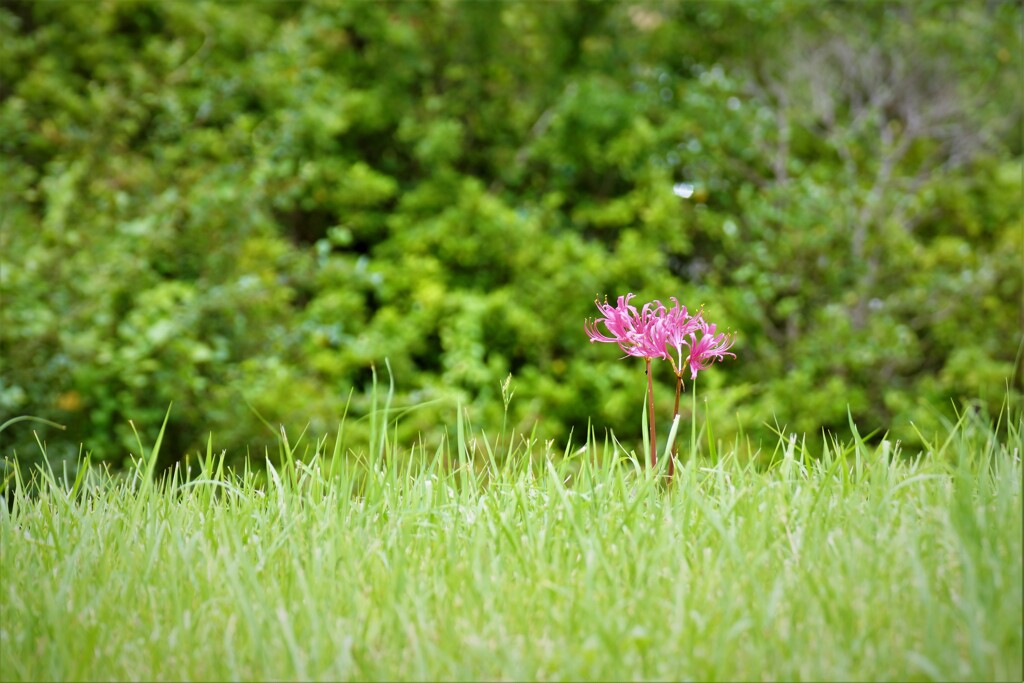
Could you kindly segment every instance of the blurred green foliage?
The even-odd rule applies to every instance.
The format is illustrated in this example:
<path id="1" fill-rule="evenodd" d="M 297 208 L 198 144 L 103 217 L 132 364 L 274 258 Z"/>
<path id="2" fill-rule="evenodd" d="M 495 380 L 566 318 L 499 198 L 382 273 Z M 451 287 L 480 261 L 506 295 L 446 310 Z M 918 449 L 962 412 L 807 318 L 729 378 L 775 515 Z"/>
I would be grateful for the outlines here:
<path id="1" fill-rule="evenodd" d="M 2 290 L 0 418 L 31 413 L 69 424 L 67 433 L 45 433 L 51 454 L 76 453 L 80 442 L 97 457 L 118 460 L 135 448 L 130 423 L 154 433 L 173 400 L 166 452 L 175 458 L 205 442 L 207 432 L 237 455 L 275 439 L 256 417 L 321 433 L 335 426 L 351 394 L 353 417 L 366 414 L 373 366 L 384 382 L 387 358 L 397 383 L 405 438 L 435 438 L 461 400 L 481 426 L 501 424 L 501 383 L 511 372 L 516 393 L 508 418 L 546 438 L 582 437 L 588 423 L 637 439 L 644 388 L 641 362 L 619 361 L 613 349 L 588 344 L 581 328 L 596 295 L 636 292 L 642 300 L 675 296 L 738 334 L 737 359 L 703 374 L 699 389 L 718 435 L 767 433 L 766 421 L 798 431 L 847 430 L 847 407 L 864 431 L 879 427 L 908 442 L 935 422 L 934 406 L 971 400 L 994 412 L 1020 374 L 1022 274 L 1021 6 L 1014 2 L 935 2 L 813 5 L 802 2 L 310 3 L 120 2 L 0 2 L 0 286 Z M 1 434 L 3 453 L 37 451 L 26 428 Z M 673 388 L 667 375 L 658 390 L 666 411 Z"/>

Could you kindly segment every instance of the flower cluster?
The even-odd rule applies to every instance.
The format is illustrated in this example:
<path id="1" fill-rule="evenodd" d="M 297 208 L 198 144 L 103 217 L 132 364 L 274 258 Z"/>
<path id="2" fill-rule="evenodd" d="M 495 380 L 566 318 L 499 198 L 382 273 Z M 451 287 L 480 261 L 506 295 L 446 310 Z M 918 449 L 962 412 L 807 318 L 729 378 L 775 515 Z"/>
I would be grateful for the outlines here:
<path id="1" fill-rule="evenodd" d="M 728 351 L 734 343 L 734 335 L 716 332 L 716 326 L 705 321 L 702 309 L 693 315 L 673 297 L 669 308 L 657 299 L 644 305 L 639 310 L 629 302 L 635 296 L 631 293 L 618 297 L 615 307 L 599 300 L 595 302 L 603 317 L 585 321 L 584 328 L 591 342 L 615 343 L 629 356 L 644 358 L 648 388 L 647 393 L 650 446 L 650 460 L 652 468 L 657 465 L 654 398 L 651 362 L 657 359 L 669 360 L 676 377 L 674 421 L 679 420 L 679 401 L 685 370 L 689 368 L 691 381 L 696 380 L 698 372 L 706 369 L 715 361 L 734 354 Z M 674 459 L 669 459 L 668 478 L 670 482 L 674 471 Z M 677 453 L 673 443 L 673 456 Z"/>
<path id="2" fill-rule="evenodd" d="M 689 368 L 692 380 L 696 378 L 699 371 L 706 369 L 716 360 L 735 355 L 727 350 L 734 344 L 734 335 L 716 332 L 716 325 L 707 323 L 702 310 L 692 315 L 673 297 L 671 309 L 657 300 L 643 305 L 639 310 L 629 302 L 635 296 L 630 293 L 619 297 L 615 306 L 599 300 L 594 302 L 604 317 L 586 321 L 584 327 L 591 342 L 614 342 L 629 356 L 641 357 L 648 360 L 663 359 L 670 362 L 677 377 L 681 379 L 685 368 Z M 605 327 L 603 333 L 599 326 Z"/>

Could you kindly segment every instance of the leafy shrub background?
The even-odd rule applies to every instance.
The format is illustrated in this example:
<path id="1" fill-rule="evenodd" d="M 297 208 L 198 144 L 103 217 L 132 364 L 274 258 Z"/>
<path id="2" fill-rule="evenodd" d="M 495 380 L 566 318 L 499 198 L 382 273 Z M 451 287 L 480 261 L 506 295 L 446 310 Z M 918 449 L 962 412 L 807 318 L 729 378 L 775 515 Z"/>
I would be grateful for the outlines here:
<path id="1" fill-rule="evenodd" d="M 1022 286 L 1021 7 L 1014 2 L 936 2 L 809 5 L 802 3 L 203 3 L 139 2 L 51 3 L 0 3 L 0 291 L 2 298 L 0 417 L 34 413 L 68 424 L 67 433 L 44 432 L 51 455 L 77 454 L 80 442 L 97 457 L 118 461 L 135 448 L 130 424 L 153 432 L 174 400 L 166 452 L 173 459 L 205 442 L 208 430 L 237 456 L 275 439 L 256 417 L 321 433 L 333 428 L 351 395 L 350 415 L 366 415 L 374 366 L 382 383 L 388 358 L 403 407 L 402 438 L 436 438 L 461 400 L 481 426 L 498 425 L 503 413 L 500 384 L 511 372 L 516 393 L 508 418 L 544 438 L 581 437 L 589 420 L 627 440 L 639 438 L 642 368 L 586 341 L 581 329 L 596 294 L 634 291 L 643 299 L 677 297 L 738 333 L 738 359 L 703 375 L 700 388 L 718 435 L 728 438 L 740 425 L 757 440 L 775 421 L 793 431 L 847 430 L 847 406 L 864 431 L 879 427 L 910 443 L 936 421 L 935 407 L 968 401 L 994 412 L 1007 391 L 1019 392 Z M 2 452 L 29 456 L 38 450 L 26 428 L 0 434 Z M 676 183 L 693 184 L 689 199 L 672 193 Z M 666 376 L 661 405 L 672 399 Z"/>

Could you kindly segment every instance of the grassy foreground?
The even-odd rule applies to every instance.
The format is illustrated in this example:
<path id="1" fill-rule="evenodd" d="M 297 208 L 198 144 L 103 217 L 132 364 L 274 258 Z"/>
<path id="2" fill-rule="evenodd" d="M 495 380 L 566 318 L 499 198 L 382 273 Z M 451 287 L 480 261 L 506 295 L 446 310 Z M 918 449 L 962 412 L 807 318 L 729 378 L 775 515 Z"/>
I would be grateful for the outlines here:
<path id="1" fill-rule="evenodd" d="M 8 506 L 0 507 L 0 680 L 472 679 L 927 680 L 1022 680 L 1022 438 L 1019 415 L 997 437 L 995 429 L 966 416 L 919 458 L 899 453 L 896 445 L 834 444 L 823 453 L 806 453 L 796 441 L 782 440 L 769 468 L 746 465 L 721 449 L 684 462 L 668 489 L 652 472 L 635 467 L 616 444 L 591 438 L 579 452 L 554 453 L 525 439 L 504 450 L 470 434 L 460 417 L 449 449 L 397 453 L 383 435 L 368 458 L 321 441 L 300 459 L 283 438 L 280 465 L 263 472 L 228 473 L 211 452 L 188 473 L 152 480 L 152 452 L 130 476 L 115 477 L 84 467 L 76 478 L 10 470 Z"/>

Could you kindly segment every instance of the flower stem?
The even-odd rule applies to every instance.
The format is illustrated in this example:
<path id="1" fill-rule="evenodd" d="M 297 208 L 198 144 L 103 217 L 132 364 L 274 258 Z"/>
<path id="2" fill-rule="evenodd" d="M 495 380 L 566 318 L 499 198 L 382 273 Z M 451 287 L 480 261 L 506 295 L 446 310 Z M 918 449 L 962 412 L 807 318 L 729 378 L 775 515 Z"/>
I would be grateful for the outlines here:
<path id="1" fill-rule="evenodd" d="M 697 415 L 696 408 L 697 404 L 696 397 L 696 379 L 695 377 L 691 383 L 692 401 L 691 424 L 691 451 L 690 458 L 692 459 L 696 458 L 697 444 L 697 434 L 696 421 Z"/>
<path id="2" fill-rule="evenodd" d="M 682 374 L 678 372 L 677 377 L 673 417 L 673 421 L 677 419 L 679 414 L 679 410 L 680 396 L 683 386 Z M 672 446 L 671 458 L 668 467 L 668 483 L 671 483 L 674 473 L 674 462 L 678 455 L 678 445 L 674 442 Z"/>
<path id="3" fill-rule="evenodd" d="M 645 358 L 646 368 L 646 372 L 648 380 L 648 410 L 651 456 L 651 465 L 652 469 L 657 466 L 655 423 L 653 381 L 651 371 L 651 362 L 649 358 Z"/>

